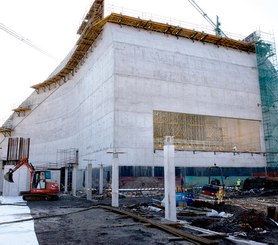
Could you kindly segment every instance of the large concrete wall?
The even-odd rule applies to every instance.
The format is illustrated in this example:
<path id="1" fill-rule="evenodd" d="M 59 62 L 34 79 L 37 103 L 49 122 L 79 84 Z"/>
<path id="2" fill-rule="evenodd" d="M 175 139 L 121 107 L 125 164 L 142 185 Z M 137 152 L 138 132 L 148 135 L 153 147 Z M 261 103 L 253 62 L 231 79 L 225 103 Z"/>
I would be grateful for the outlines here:
<path id="1" fill-rule="evenodd" d="M 31 111 L 24 117 L 19 117 L 14 114 L 11 119 L 11 126 L 16 130 L 12 133 L 12 137 L 31 137 L 30 154 L 30 160 L 34 165 L 43 163 L 56 162 L 56 153 L 58 149 L 64 149 L 75 148 L 79 149 L 79 158 L 80 168 L 85 168 L 84 158 L 89 159 L 97 159 L 104 162 L 111 158 L 106 152 L 112 145 L 113 141 L 114 103 L 114 79 L 113 75 L 114 69 L 114 58 L 111 34 L 110 30 L 105 30 L 94 45 L 93 52 L 88 54 L 86 61 L 79 69 L 72 78 L 64 84 L 50 90 L 42 91 L 38 94 L 35 91 L 23 104 L 31 107 Z M 2 143 L 4 152 L 7 148 L 7 137 Z"/>
<path id="2" fill-rule="evenodd" d="M 153 153 L 153 111 L 156 110 L 225 117 L 255 120 L 261 121 L 262 117 L 260 105 L 260 94 L 256 58 L 255 54 L 250 54 L 236 50 L 203 43 L 152 32 L 138 30 L 127 27 L 113 26 L 112 30 L 115 50 L 115 82 L 116 86 L 115 117 L 115 138 L 116 146 L 126 152 L 121 161 L 122 165 L 164 165 L 161 155 Z M 222 156 L 210 154 L 196 154 L 181 152 L 176 154 L 176 166 L 206 166 L 211 165 L 215 162 L 223 166 L 242 167 L 265 166 L 265 158 L 260 155 L 255 157 L 247 154 L 239 155 L 235 158 L 233 154 Z M 264 151 L 263 133 L 261 129 L 261 147 Z"/>
<path id="3" fill-rule="evenodd" d="M 112 156 L 106 152 L 112 149 L 126 153 L 120 155 L 120 165 L 138 165 L 163 166 L 163 158 L 158 154 L 153 152 L 153 111 L 155 110 L 256 120 L 261 121 L 260 95 L 256 59 L 255 54 L 250 54 L 236 50 L 211 45 L 175 37 L 113 24 L 106 24 L 103 32 L 96 42 L 93 50 L 74 76 L 64 84 L 38 94 L 34 92 L 23 104 L 31 107 L 31 111 L 24 117 L 18 117 L 14 115 L 11 119 L 11 123 L 15 130 L 11 137 L 31 137 L 30 160 L 34 165 L 41 163 L 56 162 L 56 153 L 58 149 L 79 148 L 79 168 L 85 169 L 88 158 L 95 163 L 111 164 Z M 265 161 L 264 157 L 251 158 L 246 156 L 239 156 L 235 159 L 233 155 L 219 158 L 218 164 L 227 166 L 265 166 Z M 206 166 L 212 164 L 206 159 L 211 156 L 207 154 L 178 153 L 176 161 L 177 166 Z M 1 145 L 4 153 L 7 142 L 5 138 Z M 264 149 L 263 134 L 261 129 L 262 152 Z"/>

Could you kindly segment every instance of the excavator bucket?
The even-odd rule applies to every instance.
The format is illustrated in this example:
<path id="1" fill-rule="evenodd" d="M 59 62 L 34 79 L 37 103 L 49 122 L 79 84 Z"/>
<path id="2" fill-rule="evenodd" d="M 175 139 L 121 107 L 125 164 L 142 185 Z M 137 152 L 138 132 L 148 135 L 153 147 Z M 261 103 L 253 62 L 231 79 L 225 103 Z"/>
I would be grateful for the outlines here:
<path id="1" fill-rule="evenodd" d="M 13 183 L 14 182 L 13 179 L 13 172 L 9 172 L 11 171 L 7 172 L 4 176 L 4 179 L 9 182 Z"/>

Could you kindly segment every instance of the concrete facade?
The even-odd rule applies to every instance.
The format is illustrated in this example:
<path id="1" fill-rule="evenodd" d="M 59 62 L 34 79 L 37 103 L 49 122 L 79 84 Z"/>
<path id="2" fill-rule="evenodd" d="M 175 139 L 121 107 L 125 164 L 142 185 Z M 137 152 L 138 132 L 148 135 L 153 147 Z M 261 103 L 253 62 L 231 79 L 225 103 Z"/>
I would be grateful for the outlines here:
<path id="1" fill-rule="evenodd" d="M 196 42 L 186 39 L 181 39 L 171 36 L 133 29 L 126 27 L 114 26 L 113 36 L 115 53 L 115 88 L 116 92 L 115 105 L 115 145 L 128 153 L 121 163 L 125 165 L 147 165 L 162 166 L 161 154 L 153 154 L 153 110 L 166 111 L 237 118 L 261 121 L 262 117 L 261 108 L 257 106 L 260 102 L 260 94 L 256 58 L 255 54 L 250 54 L 236 50 Z M 254 163 L 258 166 L 265 166 L 265 160 L 263 156 L 255 156 L 256 160 L 249 155 L 234 156 L 228 155 L 200 154 L 196 155 L 186 152 L 176 152 L 176 166 L 207 166 L 216 162 L 221 166 L 246 167 L 252 167 Z M 263 131 L 261 127 L 261 149 L 264 150 Z M 211 163 L 205 158 L 211 159 Z"/>
<path id="2" fill-rule="evenodd" d="M 39 93 L 35 92 L 21 104 L 30 107 L 31 111 L 26 113 L 25 117 L 19 117 L 14 113 L 7 122 L 15 130 L 10 137 L 20 137 L 31 138 L 30 155 L 30 160 L 33 164 L 50 163 L 56 162 L 56 153 L 58 149 L 75 148 L 79 150 L 79 169 L 85 169 L 86 163 L 83 158 L 94 159 L 97 164 L 112 165 L 112 157 L 107 151 L 120 151 L 126 153 L 119 156 L 119 164 L 130 166 L 163 166 L 163 156 L 158 152 L 154 153 L 153 144 L 153 110 L 235 118 L 260 121 L 262 117 L 259 85 L 256 58 L 255 54 L 195 41 L 154 32 L 108 23 L 96 41 L 92 51 L 76 73 L 64 84 Z M 248 154 L 235 155 L 231 154 L 221 155 L 210 153 L 192 154 L 192 152 L 176 152 L 175 166 L 203 167 L 212 165 L 215 161 L 219 165 L 230 167 L 261 167 L 266 165 L 265 157 L 261 155 L 252 156 Z M 0 136 L 2 151 L 7 150 L 7 138 Z M 264 151 L 263 131 L 261 127 L 261 150 Z"/>

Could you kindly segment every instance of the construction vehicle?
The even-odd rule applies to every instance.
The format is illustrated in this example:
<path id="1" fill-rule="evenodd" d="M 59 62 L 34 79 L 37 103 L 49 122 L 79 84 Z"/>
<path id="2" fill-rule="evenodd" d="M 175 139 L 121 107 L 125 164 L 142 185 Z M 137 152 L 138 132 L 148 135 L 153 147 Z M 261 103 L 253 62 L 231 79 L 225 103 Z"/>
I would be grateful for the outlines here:
<path id="1" fill-rule="evenodd" d="M 193 189 L 184 189 L 181 191 L 176 192 L 176 206 L 188 206 L 193 204 L 193 200 L 194 196 L 193 193 Z"/>
<path id="2" fill-rule="evenodd" d="M 31 163 L 29 163 L 27 158 L 23 158 L 13 169 L 9 169 L 9 171 L 4 175 L 4 179 L 10 183 L 14 183 L 13 178 L 13 173 L 19 169 L 21 167 L 25 165 L 29 171 L 30 173 L 30 191 L 26 191 L 19 193 L 23 196 L 23 200 L 27 201 L 42 200 L 58 200 L 59 187 L 57 183 L 48 181 L 51 177 L 51 173 L 50 170 L 35 170 L 35 169 Z"/>
<path id="3" fill-rule="evenodd" d="M 208 184 L 204 185 L 201 189 L 200 193 L 200 197 L 207 199 L 218 200 L 222 200 L 224 196 L 225 192 L 224 194 L 225 183 L 224 185 L 223 175 L 221 167 L 215 165 L 211 167 L 209 167 L 208 172 L 209 177 L 208 182 Z M 221 183 L 220 180 L 217 178 L 212 178 L 212 171 L 216 172 L 214 171 L 217 170 L 218 170 L 221 178 Z"/>

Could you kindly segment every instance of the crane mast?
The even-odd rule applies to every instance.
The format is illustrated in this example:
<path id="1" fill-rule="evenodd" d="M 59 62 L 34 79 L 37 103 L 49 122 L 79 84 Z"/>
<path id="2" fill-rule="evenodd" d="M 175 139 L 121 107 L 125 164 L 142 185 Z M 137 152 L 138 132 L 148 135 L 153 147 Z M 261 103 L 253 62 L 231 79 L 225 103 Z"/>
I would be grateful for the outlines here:
<path id="1" fill-rule="evenodd" d="M 217 36 L 226 37 L 228 36 L 220 29 L 221 22 L 220 24 L 219 19 L 219 18 L 217 15 L 216 24 L 212 21 L 210 17 L 206 14 L 194 0 L 188 0 L 191 5 L 208 21 L 214 28 L 214 30 Z"/>

